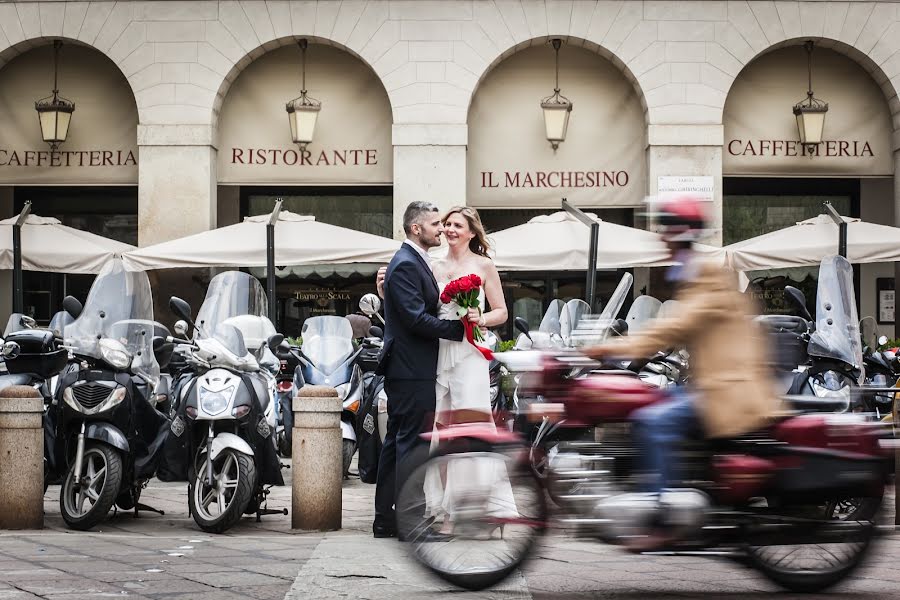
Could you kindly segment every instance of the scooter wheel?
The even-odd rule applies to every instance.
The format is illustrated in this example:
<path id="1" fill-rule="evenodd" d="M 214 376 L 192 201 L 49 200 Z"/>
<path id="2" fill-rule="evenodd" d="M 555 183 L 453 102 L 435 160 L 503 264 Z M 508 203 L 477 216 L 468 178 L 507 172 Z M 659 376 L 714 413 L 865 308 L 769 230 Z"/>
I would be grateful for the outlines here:
<path id="1" fill-rule="evenodd" d="M 256 484 L 256 471 L 253 458 L 230 448 L 226 448 L 213 462 L 213 485 L 208 485 L 206 478 L 205 451 L 198 456 L 197 465 L 191 478 L 188 497 L 190 511 L 195 521 L 202 530 L 209 533 L 223 533 L 236 524 L 241 518 L 251 500 Z"/>
<path id="2" fill-rule="evenodd" d="M 355 454 L 357 447 L 357 442 L 343 438 L 342 443 L 342 466 L 343 470 L 342 473 L 344 478 L 348 478 L 353 455 Z"/>
<path id="3" fill-rule="evenodd" d="M 120 491 L 123 473 L 122 459 L 118 452 L 105 444 L 91 443 L 86 446 L 82 463 L 82 471 L 79 485 L 74 484 L 74 461 L 69 469 L 60 491 L 60 506 L 62 517 L 69 527 L 79 530 L 88 530 L 105 518 Z"/>

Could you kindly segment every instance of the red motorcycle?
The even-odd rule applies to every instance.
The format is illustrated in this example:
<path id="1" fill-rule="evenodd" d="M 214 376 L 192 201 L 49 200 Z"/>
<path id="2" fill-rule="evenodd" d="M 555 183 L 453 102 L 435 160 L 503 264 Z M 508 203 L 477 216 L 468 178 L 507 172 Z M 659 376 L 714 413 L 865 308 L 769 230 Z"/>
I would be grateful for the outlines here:
<path id="1" fill-rule="evenodd" d="M 890 467 L 882 428 L 855 415 L 790 413 L 775 418 L 767 428 L 733 440 L 695 440 L 684 446 L 678 457 L 683 480 L 659 497 L 638 493 L 637 452 L 630 433 L 630 417 L 635 411 L 666 398 L 660 391 L 635 377 L 589 372 L 597 365 L 580 355 L 551 355 L 534 352 L 509 352 L 495 355 L 513 372 L 523 373 L 522 383 L 547 401 L 530 406 L 536 419 L 555 419 L 558 428 L 594 432 L 592 439 L 581 435 L 555 445 L 540 476 L 534 472 L 533 448 L 516 434 L 487 424 L 456 425 L 440 432 L 437 446 L 410 476 L 400 493 L 397 508 L 399 533 L 408 540 L 415 558 L 440 578 L 466 589 L 483 589 L 502 581 L 530 556 L 538 539 L 551 526 L 562 527 L 603 542 L 620 545 L 645 533 L 651 523 L 662 524 L 678 540 L 653 552 L 670 555 L 732 557 L 793 592 L 816 592 L 840 582 L 859 566 L 878 532 L 874 520 L 854 521 L 831 519 L 826 506 L 846 496 L 868 497 L 879 506 Z"/>

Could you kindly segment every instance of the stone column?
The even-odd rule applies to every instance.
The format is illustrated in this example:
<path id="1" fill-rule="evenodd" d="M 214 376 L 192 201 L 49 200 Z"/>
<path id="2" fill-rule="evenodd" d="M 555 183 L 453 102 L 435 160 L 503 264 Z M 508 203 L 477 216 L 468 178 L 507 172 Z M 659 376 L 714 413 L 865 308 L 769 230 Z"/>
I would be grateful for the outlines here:
<path id="1" fill-rule="evenodd" d="M 712 210 L 710 214 L 712 233 L 700 242 L 716 246 L 722 246 L 723 201 L 722 150 L 724 139 L 724 129 L 722 125 L 650 125 L 648 129 L 648 194 L 655 197 L 658 192 L 658 177 L 663 176 L 713 176 L 715 191 Z M 662 280 L 662 269 L 653 269 L 650 276 L 648 293 L 661 298 L 668 293 L 667 286 Z"/>
<path id="2" fill-rule="evenodd" d="M 43 489 L 44 478 L 43 429 L 42 425 L 43 399 L 35 389 L 29 386 L 12 386 L 0 391 L 0 507 L 0 529 L 39 529 L 43 527 Z"/>
<path id="3" fill-rule="evenodd" d="M 436 124 L 430 125 L 408 124 L 394 124 L 393 129 L 394 161 L 394 239 L 405 239 L 402 222 L 403 211 L 410 202 L 419 200 L 433 202 L 442 212 L 453 206 L 466 204 L 466 162 L 467 126 L 463 124 Z"/>
<path id="4" fill-rule="evenodd" d="M 293 400 L 294 424 L 292 435 L 292 529 L 325 531 L 340 529 L 342 516 L 342 438 L 340 426 L 342 403 L 335 389 L 330 387 L 305 385 Z"/>
<path id="5" fill-rule="evenodd" d="M 138 130 L 139 158 L 139 246 L 146 246 L 216 228 L 216 150 L 213 144 L 212 127 L 203 125 L 139 125 Z"/>
<path id="6" fill-rule="evenodd" d="M 213 129 L 207 125 L 138 125 L 139 163 L 138 212 L 139 246 L 147 246 L 210 230 L 217 226 L 216 150 L 213 145 Z M 149 272 L 154 298 L 154 311 L 160 321 L 168 323 L 178 318 L 169 310 L 168 301 L 173 294 L 183 298 L 197 309 L 204 296 L 209 276 L 207 269 L 163 269 Z"/>

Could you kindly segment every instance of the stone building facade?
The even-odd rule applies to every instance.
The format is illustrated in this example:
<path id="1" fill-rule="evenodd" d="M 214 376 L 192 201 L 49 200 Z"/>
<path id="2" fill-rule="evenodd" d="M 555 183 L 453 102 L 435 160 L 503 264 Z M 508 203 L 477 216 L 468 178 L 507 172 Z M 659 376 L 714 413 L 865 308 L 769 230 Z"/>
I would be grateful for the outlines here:
<path id="1" fill-rule="evenodd" d="M 613 210 L 611 218 L 632 222 L 643 200 L 676 178 L 700 178 L 714 202 L 717 226 L 728 220 L 728 196 L 780 195 L 780 180 L 799 197 L 845 198 L 845 208 L 865 219 L 894 224 L 900 115 L 900 4 L 892 1 L 459 0 L 121 1 L 15 1 L 0 4 L 0 91 L 0 144 L 0 198 L 11 215 L 24 189 L 56 187 L 111 188 L 136 197 L 137 242 L 144 246 L 237 221 L 255 201 L 240 189 L 252 187 L 260 198 L 283 194 L 287 186 L 348 189 L 356 186 L 387 198 L 391 233 L 399 237 L 401 209 L 411 200 L 428 199 L 443 207 L 467 203 L 492 211 L 558 209 L 562 196 L 591 211 Z M 50 43 L 63 40 L 59 92 L 79 89 L 67 153 L 67 167 L 42 159 L 39 131 L 31 103 L 51 83 L 47 75 L 33 76 L 38 65 L 49 70 Z M 306 158 L 291 145 L 283 103 L 299 94 L 300 38 L 309 40 L 307 87 L 323 104 L 317 137 Z M 805 96 L 807 87 L 806 41 L 813 41 L 812 71 L 815 93 L 830 103 L 823 144 L 809 155 L 798 144 L 791 105 Z M 554 152 L 544 138 L 539 102 L 553 90 L 553 38 L 560 38 L 560 88 L 574 103 L 567 140 Z M 894 276 L 888 265 L 862 268 L 862 313 L 875 311 L 875 278 Z M 830 192 L 848 183 L 850 191 Z M 798 211 L 782 210 L 788 220 Z"/>

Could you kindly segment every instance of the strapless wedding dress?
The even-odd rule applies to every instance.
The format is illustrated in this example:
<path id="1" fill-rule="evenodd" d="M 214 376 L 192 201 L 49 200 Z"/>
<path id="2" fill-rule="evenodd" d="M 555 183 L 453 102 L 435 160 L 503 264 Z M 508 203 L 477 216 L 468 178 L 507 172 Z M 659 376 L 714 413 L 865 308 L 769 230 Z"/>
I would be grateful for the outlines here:
<path id="1" fill-rule="evenodd" d="M 490 396 L 489 361 L 466 340 L 455 341 L 440 339 L 436 378 L 436 421 L 431 446 L 433 451 L 440 442 L 440 428 L 455 422 L 471 422 L 473 411 L 482 414 L 479 425 L 483 426 L 487 420 L 492 428 Z M 450 461 L 444 474 L 433 468 L 427 472 L 425 486 L 427 511 L 433 517 L 449 516 L 452 520 L 455 505 L 459 499 L 476 494 L 489 499 L 488 516 L 511 518 L 519 516 L 504 461 L 487 457 L 456 458 Z M 445 320 L 459 320 L 458 306 L 453 302 L 439 305 L 438 317 Z M 479 292 L 480 306 L 485 307 L 483 288 Z M 438 282 L 442 291 L 448 282 Z"/>

